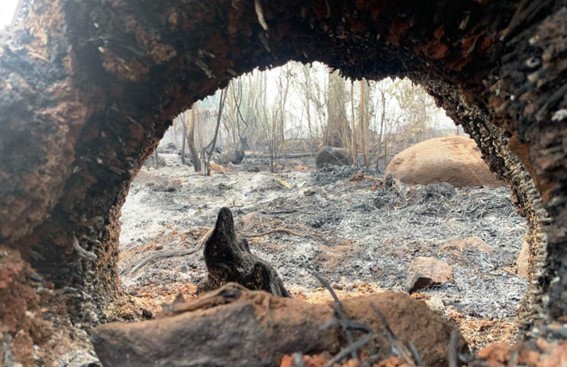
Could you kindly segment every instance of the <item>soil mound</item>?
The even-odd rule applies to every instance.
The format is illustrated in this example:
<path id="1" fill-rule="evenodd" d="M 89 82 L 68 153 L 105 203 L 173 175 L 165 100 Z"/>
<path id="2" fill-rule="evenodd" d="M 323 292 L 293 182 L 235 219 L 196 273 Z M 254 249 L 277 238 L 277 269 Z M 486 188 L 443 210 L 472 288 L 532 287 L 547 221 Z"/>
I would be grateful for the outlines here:
<path id="1" fill-rule="evenodd" d="M 412 146 L 395 156 L 386 169 L 386 174 L 391 174 L 402 182 L 409 184 L 426 184 L 446 182 L 458 187 L 485 186 L 496 187 L 505 185 L 489 169 L 487 165 L 482 159 L 480 152 L 474 141 L 469 138 L 461 136 L 450 136 L 428 140 Z"/>

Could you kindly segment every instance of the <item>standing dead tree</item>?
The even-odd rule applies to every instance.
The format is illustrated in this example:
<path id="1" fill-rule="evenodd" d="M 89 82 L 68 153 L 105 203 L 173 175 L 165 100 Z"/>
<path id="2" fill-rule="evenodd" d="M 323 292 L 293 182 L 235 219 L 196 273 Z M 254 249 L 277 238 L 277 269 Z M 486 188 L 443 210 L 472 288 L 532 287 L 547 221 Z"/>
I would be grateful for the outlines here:
<path id="1" fill-rule="evenodd" d="M 185 162 L 185 145 L 187 144 L 191 156 L 191 160 L 193 165 L 196 172 L 201 172 L 201 163 L 199 155 L 195 143 L 195 134 L 197 103 L 195 103 L 192 107 L 190 111 L 185 112 L 181 115 L 183 126 L 183 138 L 181 155 L 181 159 L 184 164 Z"/>
<path id="2" fill-rule="evenodd" d="M 359 82 L 360 89 L 359 108 L 359 118 L 360 140 L 360 145 L 365 167 L 369 167 L 368 152 L 367 142 L 368 130 L 369 105 L 368 103 L 369 89 L 366 80 L 362 79 Z"/>
<path id="3" fill-rule="evenodd" d="M 349 145 L 349 141 L 351 134 L 351 130 L 349 126 L 346 111 L 346 91 L 345 80 L 340 76 L 338 72 L 333 72 L 329 74 L 326 105 L 327 105 L 327 123 L 325 127 L 323 140 L 325 145 L 328 145 L 338 147 L 344 147 Z"/>
<path id="4" fill-rule="evenodd" d="M 225 103 L 227 94 L 227 90 L 223 89 L 220 96 L 219 101 L 219 105 L 217 114 L 217 118 L 215 130 L 213 137 L 211 141 L 208 145 L 203 148 L 201 156 L 203 160 L 203 166 L 205 167 L 204 174 L 205 175 L 210 177 L 211 171 L 210 161 L 215 149 L 222 117 L 222 113 L 224 108 Z"/>

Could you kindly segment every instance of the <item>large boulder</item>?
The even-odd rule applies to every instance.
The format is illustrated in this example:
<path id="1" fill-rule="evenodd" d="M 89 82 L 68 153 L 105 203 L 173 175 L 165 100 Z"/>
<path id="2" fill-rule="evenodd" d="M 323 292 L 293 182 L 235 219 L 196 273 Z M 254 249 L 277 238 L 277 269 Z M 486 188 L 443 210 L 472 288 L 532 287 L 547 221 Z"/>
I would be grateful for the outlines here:
<path id="1" fill-rule="evenodd" d="M 482 159 L 480 152 L 474 141 L 468 137 L 460 136 L 449 136 L 431 139 L 412 146 L 397 154 L 387 167 L 386 173 L 407 184 L 427 184 L 447 182 L 456 187 L 487 186 L 495 187 L 506 185 L 497 178 L 495 174 L 490 171 L 487 165 Z"/>
<path id="2" fill-rule="evenodd" d="M 316 168 L 322 168 L 330 166 L 339 166 L 352 165 L 352 159 L 348 150 L 341 148 L 337 148 L 329 146 L 325 146 L 317 152 L 316 157 Z"/>

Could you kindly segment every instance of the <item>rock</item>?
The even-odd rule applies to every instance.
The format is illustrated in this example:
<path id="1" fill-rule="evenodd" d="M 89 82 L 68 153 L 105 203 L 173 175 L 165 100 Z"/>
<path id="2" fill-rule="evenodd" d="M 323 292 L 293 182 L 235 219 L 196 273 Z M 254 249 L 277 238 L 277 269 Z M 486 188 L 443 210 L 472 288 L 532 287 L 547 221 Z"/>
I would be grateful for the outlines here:
<path id="1" fill-rule="evenodd" d="M 230 163 L 234 164 L 238 164 L 242 162 L 245 156 L 243 150 L 239 149 L 232 149 L 221 153 L 215 153 L 213 156 L 213 160 L 217 163 L 223 165 Z"/>
<path id="2" fill-rule="evenodd" d="M 337 148 L 329 146 L 326 146 L 317 152 L 316 157 L 316 168 L 322 168 L 332 166 L 343 166 L 352 165 L 352 159 L 349 152 L 345 149 L 341 148 Z"/>
<path id="3" fill-rule="evenodd" d="M 411 263 L 408 271 L 407 284 L 410 293 L 432 286 L 446 283 L 453 282 L 452 267 L 443 261 L 429 257 L 417 257 Z"/>
<path id="4" fill-rule="evenodd" d="M 487 164 L 483 161 L 479 150 L 474 141 L 468 137 L 460 136 L 449 136 L 428 140 L 412 146 L 397 154 L 387 167 L 386 174 L 391 174 L 397 179 L 407 184 L 426 184 L 447 182 L 456 187 L 487 186 L 493 187 L 504 186 L 504 182 L 499 180 L 489 169 Z"/>
<path id="5" fill-rule="evenodd" d="M 55 366 L 76 367 L 96 367 L 101 366 L 98 359 L 95 354 L 93 350 L 78 349 L 70 352 L 61 357 Z"/>
<path id="6" fill-rule="evenodd" d="M 303 193 L 304 196 L 312 196 L 316 194 L 316 190 L 312 188 L 308 188 L 304 190 Z"/>
<path id="7" fill-rule="evenodd" d="M 338 325 L 322 328 L 337 317 L 332 304 L 313 304 L 296 299 L 275 297 L 265 292 L 247 290 L 231 282 L 221 289 L 185 303 L 172 304 L 167 314 L 158 319 L 142 322 L 105 324 L 96 328 L 92 334 L 93 345 L 103 365 L 109 367 L 190 365 L 195 366 L 262 366 L 279 367 L 283 356 L 297 352 L 305 354 L 317 354 L 327 352 L 335 356 L 344 345 L 344 335 Z M 406 346 L 413 343 L 422 356 L 426 366 L 447 366 L 446 358 L 452 326 L 440 316 L 431 311 L 423 302 L 414 300 L 405 293 L 384 292 L 380 294 L 344 300 L 343 305 L 347 318 L 363 323 L 376 333 L 376 346 L 382 359 L 390 355 L 392 347 L 384 332 L 385 327 L 382 319 L 377 317 L 374 308 L 378 309 L 397 338 Z M 466 346 L 459 336 L 458 350 L 463 351 Z"/>
<path id="8" fill-rule="evenodd" d="M 351 182 L 359 182 L 363 180 L 365 176 L 364 172 L 357 172 L 348 180 Z"/>
<path id="9" fill-rule="evenodd" d="M 245 157 L 244 151 L 242 150 L 237 149 L 232 151 L 232 159 L 229 161 L 233 164 L 238 164 L 242 162 Z"/>

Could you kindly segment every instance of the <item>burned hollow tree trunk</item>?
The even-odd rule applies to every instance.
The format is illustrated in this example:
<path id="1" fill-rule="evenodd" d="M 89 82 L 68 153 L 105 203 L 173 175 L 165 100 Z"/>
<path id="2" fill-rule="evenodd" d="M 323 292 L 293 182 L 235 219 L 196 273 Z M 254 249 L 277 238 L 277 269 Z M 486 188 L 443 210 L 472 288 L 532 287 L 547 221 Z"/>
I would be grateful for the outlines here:
<path id="1" fill-rule="evenodd" d="M 120 289 L 117 271 L 120 210 L 132 180 L 175 116 L 198 100 L 226 86 L 229 80 L 254 69 L 280 66 L 293 59 L 302 62 L 322 61 L 350 78 L 377 80 L 389 76 L 408 76 L 428 90 L 442 108 L 474 138 L 491 168 L 509 183 L 534 232 L 536 266 L 531 281 L 535 290 L 532 311 L 547 322 L 567 318 L 567 194 L 565 136 L 567 130 L 566 67 L 567 10 L 563 0 L 428 2 L 413 0 L 372 2 L 275 0 L 269 2 L 173 0 L 165 2 L 133 0 L 84 1 L 80 0 L 35 0 L 21 23 L 0 38 L 0 245 L 16 252 L 58 290 L 75 289 L 74 297 L 66 297 L 69 314 L 87 324 L 98 322 L 101 306 L 113 299 Z M 5 298 L 0 297 L 0 310 L 9 310 Z M 25 318 L 26 312 L 18 313 L 17 321 Z M 20 303 L 22 312 L 31 306 Z"/>
<path id="2" fill-rule="evenodd" d="M 262 290 L 277 296 L 286 297 L 290 296 L 289 292 L 284 288 L 283 284 L 276 271 L 266 262 L 250 252 L 249 245 L 246 239 L 237 237 L 231 211 L 227 207 L 220 209 L 216 223 L 204 243 L 204 257 L 208 273 L 207 277 L 198 287 L 199 292 L 214 290 L 230 282 L 238 283 L 251 290 Z"/>

